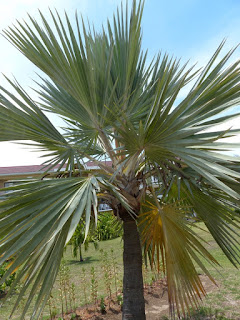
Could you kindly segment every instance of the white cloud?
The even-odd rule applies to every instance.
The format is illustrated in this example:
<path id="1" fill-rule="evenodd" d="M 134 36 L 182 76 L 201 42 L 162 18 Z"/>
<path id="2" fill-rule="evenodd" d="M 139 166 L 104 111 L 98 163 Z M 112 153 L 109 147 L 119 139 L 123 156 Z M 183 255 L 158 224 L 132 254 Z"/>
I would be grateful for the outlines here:
<path id="1" fill-rule="evenodd" d="M 20 21 L 24 20 L 29 21 L 27 13 L 34 17 L 39 21 L 39 17 L 38 8 L 48 20 L 49 15 L 49 8 L 54 9 L 56 8 L 61 15 L 66 11 L 71 19 L 75 16 L 76 9 L 85 19 L 91 13 L 92 21 L 90 18 L 90 22 L 96 22 L 96 18 L 104 16 L 112 12 L 112 11 L 121 0 L 42 0 L 9 0 L 5 1 L 0 1 L 0 31 L 7 28 L 13 24 L 15 24 L 17 19 Z M 28 91 L 30 86 L 34 86 L 32 79 L 39 80 L 35 72 L 40 73 L 38 69 L 14 48 L 5 38 L 0 35 L 0 72 L 12 79 L 14 75 L 23 88 Z M 0 161 L 0 166 L 8 166 L 30 164 L 40 164 L 43 160 L 38 157 L 43 153 L 29 151 L 32 148 L 5 142 L 0 142 L 0 148 L 1 152 Z M 0 76 L 0 85 L 12 91 L 10 86 L 3 76 Z M 63 125 L 59 118 L 50 115 L 48 115 L 53 123 L 59 126 Z M 31 91 L 31 96 L 36 99 L 36 94 Z"/>
<path id="2" fill-rule="evenodd" d="M 33 152 L 33 148 L 14 143 L 2 142 L 0 142 L 0 148 L 1 152 L 0 161 L 0 167 L 15 166 L 27 165 L 40 164 L 47 160 L 46 158 L 42 159 L 39 157 L 46 154 L 35 150 Z"/>
<path id="3" fill-rule="evenodd" d="M 0 31 L 6 29 L 16 23 L 16 20 L 23 21 L 29 21 L 27 14 L 39 18 L 38 8 L 48 19 L 50 17 L 49 8 L 53 9 L 56 8 L 61 14 L 65 10 L 69 13 L 70 17 L 74 15 L 76 8 L 72 6 L 73 1 L 57 0 L 11 0 L 7 1 L 0 1 Z M 8 77 L 12 78 L 12 73 L 17 79 L 21 79 L 21 83 L 24 87 L 32 85 L 31 78 L 37 79 L 35 73 L 38 69 L 31 64 L 23 55 L 19 54 L 18 50 L 3 37 L 0 35 L 0 46 L 1 50 L 0 55 L 0 71 Z M 84 15 L 86 14 L 89 4 L 89 0 L 80 0 L 77 6 L 79 11 Z M 0 78 L 1 84 L 7 85 L 6 81 Z"/>
<path id="4" fill-rule="evenodd" d="M 46 15 L 49 15 L 49 8 L 57 8 L 61 14 L 65 9 L 71 15 L 75 14 L 76 7 L 73 3 L 73 1 L 57 0 L 9 0 L 7 1 L 0 1 L 0 29 L 1 31 L 16 22 L 16 19 L 22 20 L 27 18 L 27 13 L 35 17 L 39 17 L 38 8 Z M 13 74 L 26 91 L 28 87 L 33 85 L 32 79 L 39 80 L 35 73 L 38 69 L 14 48 L 4 37 L 0 36 L 0 72 L 4 74 L 11 79 Z M 44 159 L 40 159 L 42 153 L 30 150 L 33 148 L 6 142 L 0 142 L 0 166 L 29 165 L 42 163 Z M 77 9 L 85 16 L 89 6 L 89 0 L 77 1 Z M 11 91 L 12 91 L 6 80 L 1 75 L 0 80 L 0 84 Z M 59 126 L 59 120 L 52 117 L 50 118 Z M 32 93 L 32 97 L 36 97 L 36 94 Z"/>
<path id="5" fill-rule="evenodd" d="M 224 26 L 225 27 L 218 32 L 215 36 L 208 39 L 205 39 L 204 43 L 200 43 L 196 45 L 186 52 L 185 58 L 190 59 L 189 63 L 189 67 L 196 63 L 195 70 L 202 68 L 207 64 L 214 53 L 222 41 L 226 38 L 226 42 L 216 62 L 219 62 L 222 57 L 229 51 L 235 47 L 240 43 L 239 39 L 240 19 L 230 19 L 228 24 Z M 178 97 L 180 101 L 181 100 L 186 97 L 187 94 L 191 88 L 195 80 L 181 90 Z M 228 65 L 235 61 L 239 58 L 240 48 L 237 48 L 227 64 Z"/>
<path id="6" fill-rule="evenodd" d="M 239 44 L 239 39 L 240 19 L 231 20 L 227 26 L 217 34 L 214 38 L 206 39 L 206 42 L 200 48 L 198 47 L 193 48 L 188 54 L 191 59 L 189 65 L 193 64 L 197 62 L 196 68 L 204 67 L 212 56 L 223 39 L 226 39 L 226 42 L 219 57 L 216 61 L 217 64 L 220 60 L 226 53 Z M 206 131 L 224 130 L 228 130 L 229 128 L 236 129 L 240 129 L 240 116 L 239 116 L 220 125 L 214 127 Z M 182 89 L 179 94 L 178 99 L 180 101 L 185 98 L 191 88 L 192 88 L 194 81 L 193 81 Z M 229 65 L 239 59 L 239 54 L 240 50 L 238 47 L 226 65 Z M 239 143 L 240 145 L 240 134 L 236 135 L 236 136 L 223 140 L 224 142 Z M 235 150 L 230 154 L 240 155 L 240 147 Z"/>

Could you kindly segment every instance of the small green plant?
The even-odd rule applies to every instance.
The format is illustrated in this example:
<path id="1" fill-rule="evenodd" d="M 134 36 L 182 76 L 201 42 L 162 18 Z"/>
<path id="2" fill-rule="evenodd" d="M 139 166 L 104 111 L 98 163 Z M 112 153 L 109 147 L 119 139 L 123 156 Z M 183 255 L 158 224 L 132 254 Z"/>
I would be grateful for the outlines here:
<path id="1" fill-rule="evenodd" d="M 149 270 L 144 262 L 142 268 L 143 278 L 144 286 L 147 286 L 149 283 Z"/>
<path id="2" fill-rule="evenodd" d="M 54 318 L 56 316 L 57 312 L 56 306 L 54 300 L 55 300 L 51 294 L 48 300 L 49 313 L 50 319 Z"/>
<path id="3" fill-rule="evenodd" d="M 62 306 L 62 314 L 65 306 L 65 308 L 66 312 L 75 308 L 75 299 L 76 301 L 75 294 L 75 286 L 74 284 L 70 282 L 70 270 L 68 266 L 66 266 L 66 261 L 62 260 L 60 268 L 59 276 L 60 284 L 60 295 Z"/>
<path id="4" fill-rule="evenodd" d="M 75 289 L 75 285 L 73 282 L 71 285 L 71 290 L 70 295 L 72 299 L 73 305 L 73 309 L 77 308 L 76 307 L 76 298 Z"/>
<path id="5" fill-rule="evenodd" d="M 97 304 L 97 300 L 98 288 L 98 282 L 97 282 L 95 269 L 93 266 L 91 269 L 91 295 L 92 301 L 96 304 Z"/>
<path id="6" fill-rule="evenodd" d="M 115 287 L 115 292 L 117 297 L 118 289 L 118 284 L 117 286 L 118 280 L 117 264 L 115 253 L 114 255 L 114 251 L 115 250 L 111 249 L 111 257 L 112 261 L 113 275 Z"/>
<path id="7" fill-rule="evenodd" d="M 65 298 L 67 302 L 68 300 L 70 310 L 74 309 L 73 308 L 73 299 L 72 290 L 72 286 L 70 282 L 70 269 L 65 265 L 64 271 L 65 273 Z"/>
<path id="8" fill-rule="evenodd" d="M 66 312 L 73 309 L 73 301 L 75 298 L 75 292 L 73 292 L 74 289 L 70 283 L 70 271 L 68 267 L 66 266 L 66 262 L 62 259 L 59 271 L 59 292 L 60 296 L 61 306 L 62 318 L 64 313 L 64 308 Z"/>
<path id="9" fill-rule="evenodd" d="M 106 307 L 104 299 L 104 298 L 102 295 L 100 302 L 100 310 L 102 314 L 106 314 Z"/>
<path id="10" fill-rule="evenodd" d="M 87 288 L 86 272 L 86 269 L 84 268 L 82 268 L 82 285 L 84 297 L 84 304 L 86 305 L 88 301 L 87 300 L 86 288 Z"/>
<path id="11" fill-rule="evenodd" d="M 60 282 L 60 294 L 62 306 L 62 316 L 64 312 L 64 306 L 65 304 L 65 309 L 67 313 L 68 308 L 67 297 L 66 280 L 67 281 L 66 277 L 67 273 L 66 270 L 65 261 L 63 260 L 62 259 L 59 272 Z"/>
<path id="12" fill-rule="evenodd" d="M 57 313 L 54 309 L 52 312 L 52 317 L 54 318 L 56 315 Z"/>
<path id="13" fill-rule="evenodd" d="M 108 253 L 103 251 L 102 249 L 100 250 L 101 254 L 102 264 L 102 268 L 103 272 L 105 285 L 106 289 L 106 292 L 110 299 L 109 300 L 110 302 L 112 294 L 111 288 L 112 280 L 112 275 L 111 264 L 108 257 Z"/>
<path id="14" fill-rule="evenodd" d="M 58 290 L 59 290 L 60 301 L 61 305 L 61 309 L 62 315 L 64 314 L 64 310 L 63 295 L 63 290 L 61 284 L 61 280 L 60 282 L 60 286 Z"/>
<path id="15" fill-rule="evenodd" d="M 72 313 L 71 316 L 71 318 L 69 319 L 73 320 L 77 317 L 76 313 Z"/>
<path id="16" fill-rule="evenodd" d="M 122 307 L 123 303 L 123 296 L 120 294 L 117 295 L 117 300 L 118 304 Z"/>

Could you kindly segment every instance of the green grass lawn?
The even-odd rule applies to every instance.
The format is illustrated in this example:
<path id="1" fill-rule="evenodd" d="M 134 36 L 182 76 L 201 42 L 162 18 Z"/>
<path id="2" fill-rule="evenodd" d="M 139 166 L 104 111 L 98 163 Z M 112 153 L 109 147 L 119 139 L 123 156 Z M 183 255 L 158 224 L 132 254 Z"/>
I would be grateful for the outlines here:
<path id="1" fill-rule="evenodd" d="M 64 261 L 61 272 L 55 284 L 50 301 L 51 310 L 60 313 L 62 308 L 64 309 L 85 304 L 86 300 L 89 304 L 94 298 L 97 290 L 97 297 L 107 296 L 109 292 L 109 280 L 112 296 L 116 291 L 116 284 L 119 290 L 122 285 L 122 275 L 123 271 L 122 262 L 122 258 L 123 244 L 121 238 L 116 239 L 102 242 L 100 242 L 97 252 L 91 244 L 88 251 L 83 253 L 84 257 L 84 262 L 80 262 L 72 256 L 71 249 L 69 245 L 64 254 Z M 207 247 L 221 265 L 216 271 L 212 266 L 208 266 L 211 273 L 218 283 L 219 287 L 203 299 L 203 308 L 191 319 L 210 319 L 208 314 L 224 314 L 225 318 L 219 316 L 217 319 L 240 319 L 240 271 L 235 268 L 226 258 L 208 233 L 206 233 L 203 224 L 199 224 L 202 230 L 196 229 L 199 234 L 209 243 Z M 7 320 L 16 297 L 14 296 L 2 306 L 0 310 L 0 320 Z M 145 282 L 150 283 L 154 278 L 154 273 L 144 271 Z M 42 319 L 49 319 L 49 306 L 47 306 L 44 311 Z M 20 319 L 20 313 L 23 303 L 12 319 Z M 93 267 L 95 280 L 92 278 Z M 102 257 L 105 253 L 105 258 Z M 84 276 L 84 269 L 85 271 L 85 279 Z"/>
<path id="2" fill-rule="evenodd" d="M 219 263 L 221 265 L 216 270 L 213 266 L 208 266 L 208 268 L 211 272 L 212 275 L 218 284 L 218 288 L 211 293 L 209 293 L 202 303 L 206 310 L 211 310 L 212 314 L 216 313 L 220 315 L 224 314 L 225 317 L 219 317 L 219 319 L 235 319 L 240 320 L 240 270 L 234 267 L 221 250 L 213 239 L 210 234 L 206 232 L 206 228 L 201 222 L 200 227 L 204 230 L 197 230 L 198 234 L 202 236 L 208 243 L 207 248 Z M 240 242 L 240 235 L 237 237 Z"/>
<path id="3" fill-rule="evenodd" d="M 88 251 L 83 251 L 84 262 L 81 262 L 72 256 L 71 246 L 67 246 L 66 250 L 63 257 L 62 272 L 59 274 L 52 293 L 52 299 L 50 299 L 51 309 L 60 313 L 63 305 L 63 309 L 70 308 L 76 306 L 84 305 L 86 300 L 88 303 L 92 303 L 93 297 L 93 293 L 91 288 L 92 284 L 92 277 L 91 272 L 93 267 L 95 274 L 96 280 L 94 284 L 97 292 L 97 297 L 107 296 L 109 292 L 106 282 L 111 281 L 111 292 L 113 296 L 116 291 L 116 285 L 118 290 L 121 290 L 122 284 L 122 278 L 123 272 L 122 261 L 123 243 L 121 238 L 117 238 L 117 239 L 105 241 L 99 243 L 99 249 L 95 250 L 93 245 L 90 243 Z M 0 320 L 6 320 L 10 313 L 16 296 L 12 296 L 0 309 Z M 48 319 L 49 311 L 48 305 L 43 313 L 44 319 Z M 23 306 L 23 302 L 13 319 L 20 319 L 19 314 Z M 110 271 L 110 277 L 105 277 L 108 267 Z M 84 279 L 84 268 L 85 270 L 85 282 Z M 75 299 L 71 298 L 75 295 Z"/>

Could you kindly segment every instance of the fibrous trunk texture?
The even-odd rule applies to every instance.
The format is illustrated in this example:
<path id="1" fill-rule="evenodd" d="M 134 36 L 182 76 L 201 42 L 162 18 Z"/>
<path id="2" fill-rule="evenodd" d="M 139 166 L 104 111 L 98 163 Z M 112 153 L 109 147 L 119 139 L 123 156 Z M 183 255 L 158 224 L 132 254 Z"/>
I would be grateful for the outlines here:
<path id="1" fill-rule="evenodd" d="M 137 226 L 135 221 L 131 219 L 123 222 L 124 228 L 124 248 L 123 259 L 124 267 L 123 290 L 123 309 L 122 320 L 146 320 L 145 311 L 145 307 L 143 287 L 142 266 L 142 255 L 139 236 Z"/>

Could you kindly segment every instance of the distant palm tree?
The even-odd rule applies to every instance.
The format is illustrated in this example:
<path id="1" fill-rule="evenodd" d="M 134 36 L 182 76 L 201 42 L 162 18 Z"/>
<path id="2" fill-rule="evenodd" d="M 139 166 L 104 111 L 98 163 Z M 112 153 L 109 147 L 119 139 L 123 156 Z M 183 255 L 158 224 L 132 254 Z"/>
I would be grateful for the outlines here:
<path id="1" fill-rule="evenodd" d="M 85 237 L 85 223 L 83 219 L 81 219 L 77 227 L 76 228 L 74 233 L 71 239 L 70 243 L 72 247 L 72 253 L 75 258 L 77 258 L 79 253 L 79 261 L 82 262 L 84 261 L 82 251 L 82 247 L 86 251 L 87 251 L 89 247 L 89 243 L 92 242 L 96 251 L 98 248 L 98 241 L 96 235 L 96 231 L 94 235 L 94 231 L 92 227 L 86 238 Z"/>
<path id="2" fill-rule="evenodd" d="M 22 182 L 19 186 L 11 187 L 12 192 L 6 194 L 6 200 L 0 203 L 0 245 L 1 263 L 13 256 L 14 260 L 5 277 L 20 267 L 16 283 L 24 281 L 15 308 L 30 286 L 30 292 L 23 314 L 25 314 L 34 296 L 38 294 L 31 319 L 37 319 L 50 293 L 58 271 L 65 243 L 71 238 L 83 214 L 85 218 L 85 232 L 88 233 L 91 218 L 98 220 L 98 199 L 110 205 L 115 215 L 123 222 L 124 240 L 123 319 L 145 320 L 142 273 L 142 252 L 148 256 L 152 266 L 162 264 L 167 277 L 169 300 L 172 313 L 196 305 L 204 289 L 195 268 L 195 263 L 212 279 L 200 257 L 212 263 L 217 263 L 207 250 L 191 227 L 192 217 L 204 223 L 225 254 L 234 265 L 239 264 L 239 249 L 234 231 L 239 229 L 240 218 L 234 209 L 239 208 L 240 190 L 239 159 L 222 152 L 237 147 L 224 139 L 233 136 L 240 131 L 215 129 L 214 127 L 239 114 L 223 112 L 240 103 L 240 74 L 239 61 L 225 67 L 234 50 L 227 53 L 223 58 L 218 57 L 224 42 L 219 47 L 204 69 L 194 72 L 186 64 L 181 67 L 179 60 L 160 54 L 148 64 L 147 53 L 141 50 L 141 21 L 143 4 L 134 0 L 129 18 L 127 9 L 121 9 L 100 33 L 86 28 L 76 17 L 76 26 L 71 24 L 67 15 L 65 22 L 56 14 L 51 14 L 55 32 L 41 13 L 43 28 L 30 16 L 32 25 L 18 22 L 17 26 L 10 28 L 3 33 L 12 44 L 49 77 L 38 86 L 41 103 L 34 102 L 17 82 L 8 81 L 16 91 L 17 96 L 1 87 L 0 106 L 0 141 L 30 141 L 52 156 L 52 160 L 45 162 L 48 169 L 57 164 L 66 165 L 65 174 L 56 173 L 56 178 Z M 44 111 L 51 112 L 65 119 L 65 126 L 60 133 L 48 119 Z M 178 99 L 179 91 L 192 81 L 195 82 L 183 100 Z M 86 171 L 81 169 L 83 163 L 91 160 L 100 170 Z M 112 166 L 106 165 L 103 159 L 112 160 Z"/>

